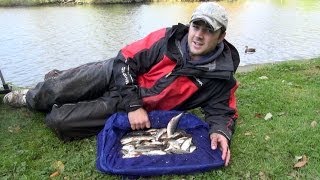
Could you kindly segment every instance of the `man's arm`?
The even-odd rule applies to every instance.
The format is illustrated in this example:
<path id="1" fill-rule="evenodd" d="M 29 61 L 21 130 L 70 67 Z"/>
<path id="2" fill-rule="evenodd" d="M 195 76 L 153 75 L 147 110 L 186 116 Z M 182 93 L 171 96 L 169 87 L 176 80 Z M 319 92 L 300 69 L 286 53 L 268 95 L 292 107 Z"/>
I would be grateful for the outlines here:
<path id="1" fill-rule="evenodd" d="M 139 75 L 144 73 L 151 69 L 154 64 L 160 59 L 161 54 L 164 42 L 165 37 L 166 29 L 161 29 L 150 34 L 144 38 L 124 47 L 118 54 L 115 60 L 113 68 L 113 73 L 115 80 L 116 85 L 118 88 L 122 98 L 122 104 L 124 105 L 125 109 L 128 114 L 128 118 L 132 129 L 135 130 L 139 129 L 150 128 L 150 123 L 147 112 L 143 109 L 143 103 L 141 97 L 140 97 L 138 80 L 137 79 Z"/>
<path id="2" fill-rule="evenodd" d="M 217 133 L 225 136 L 230 142 L 234 131 L 235 126 L 235 122 L 238 117 L 238 115 L 236 105 L 236 99 L 235 92 L 238 86 L 238 84 L 235 80 L 233 84 L 232 82 L 232 86 L 227 84 L 226 85 L 223 91 L 219 93 L 219 97 L 216 96 L 211 98 L 208 102 L 203 108 L 203 109 L 205 113 L 205 121 L 209 124 L 210 128 L 209 132 L 210 134 L 215 133 Z"/>
<path id="3" fill-rule="evenodd" d="M 210 132 L 211 145 L 212 149 L 220 148 L 222 152 L 222 158 L 225 162 L 225 166 L 229 165 L 229 161 L 231 156 L 231 152 L 229 148 L 230 143 L 235 126 L 235 121 L 238 116 L 236 106 L 236 101 L 235 92 L 238 86 L 236 82 L 231 89 L 226 86 L 227 90 L 218 97 L 214 97 L 213 99 L 209 100 L 209 103 L 203 108 L 205 112 L 205 118 L 210 127 Z"/>
<path id="4" fill-rule="evenodd" d="M 225 162 L 225 166 L 228 166 L 231 156 L 231 152 L 229 148 L 229 146 L 228 139 L 224 136 L 220 134 L 216 133 L 212 133 L 210 136 L 211 142 L 211 148 L 214 150 L 219 147 L 222 152 L 222 160 L 226 161 Z"/>
<path id="5" fill-rule="evenodd" d="M 113 74 L 115 79 L 116 84 L 122 97 L 122 100 L 125 106 L 127 112 L 134 111 L 142 107 L 142 101 L 139 94 L 138 80 L 137 79 L 139 75 L 149 71 L 152 66 L 160 59 L 159 57 L 164 41 L 166 29 L 162 29 L 149 34 L 149 35 L 144 38 L 126 46 L 119 52 L 114 62 L 113 70 Z"/>

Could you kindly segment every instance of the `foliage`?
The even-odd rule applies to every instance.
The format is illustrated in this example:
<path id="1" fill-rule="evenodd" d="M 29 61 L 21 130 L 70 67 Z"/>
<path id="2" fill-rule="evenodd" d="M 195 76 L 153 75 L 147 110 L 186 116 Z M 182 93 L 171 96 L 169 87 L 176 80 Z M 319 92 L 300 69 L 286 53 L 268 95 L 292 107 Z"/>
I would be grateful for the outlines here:
<path id="1" fill-rule="evenodd" d="M 251 72 L 238 73 L 236 75 L 241 87 L 237 90 L 239 117 L 235 133 L 233 137 L 231 148 L 232 152 L 232 160 L 229 167 L 204 173 L 181 176 L 166 176 L 156 177 L 160 179 L 316 179 L 320 178 L 319 166 L 320 158 L 319 154 L 320 130 L 319 126 L 320 118 L 320 59 L 294 62 L 292 61 L 279 64 L 263 66 Z M 50 175 L 55 178 L 60 179 L 119 179 L 118 176 L 105 175 L 97 171 L 95 167 L 96 143 L 95 137 L 66 143 L 59 141 L 55 136 L 42 122 L 45 115 L 42 113 L 30 111 L 24 108 L 17 109 L 6 106 L 0 101 L 0 108 L 0 158 L 0 179 L 47 179 Z M 264 120 L 267 113 L 273 114 L 271 118 Z M 201 116 L 201 111 L 195 109 L 193 112 Z"/>

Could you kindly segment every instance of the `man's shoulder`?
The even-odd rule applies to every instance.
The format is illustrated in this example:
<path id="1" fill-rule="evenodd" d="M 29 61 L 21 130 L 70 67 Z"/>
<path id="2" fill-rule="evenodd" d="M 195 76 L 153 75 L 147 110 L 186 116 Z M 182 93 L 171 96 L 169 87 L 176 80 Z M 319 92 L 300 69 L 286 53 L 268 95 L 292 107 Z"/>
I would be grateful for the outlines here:
<path id="1" fill-rule="evenodd" d="M 226 45 L 230 51 L 231 55 L 231 60 L 232 58 L 234 69 L 234 71 L 235 73 L 240 63 L 240 58 L 238 50 L 236 49 L 234 45 L 229 42 L 225 39 L 224 40 L 225 47 Z"/>
<path id="2" fill-rule="evenodd" d="M 177 24 L 167 28 L 167 32 L 166 33 L 168 38 L 173 37 L 177 39 L 181 39 L 184 35 L 188 33 L 189 27 L 188 25 L 184 25 L 184 24 L 179 23 Z"/>

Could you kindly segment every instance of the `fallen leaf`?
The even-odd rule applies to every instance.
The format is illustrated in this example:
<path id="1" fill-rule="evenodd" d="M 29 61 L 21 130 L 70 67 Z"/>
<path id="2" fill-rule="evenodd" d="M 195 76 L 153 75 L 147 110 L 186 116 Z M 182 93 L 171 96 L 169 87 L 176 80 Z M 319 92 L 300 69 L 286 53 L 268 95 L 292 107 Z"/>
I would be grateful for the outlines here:
<path id="1" fill-rule="evenodd" d="M 50 178 L 56 177 L 60 175 L 60 172 L 58 171 L 53 172 L 50 176 Z"/>
<path id="2" fill-rule="evenodd" d="M 312 121 L 311 123 L 311 127 L 314 128 L 317 126 L 317 122 L 316 121 Z"/>
<path id="3" fill-rule="evenodd" d="M 247 132 L 243 135 L 248 136 L 252 135 L 252 133 L 251 132 Z"/>
<path id="4" fill-rule="evenodd" d="M 303 155 L 301 160 L 294 165 L 294 168 L 300 168 L 306 165 L 308 160 L 306 156 L 307 155 Z"/>
<path id="5" fill-rule="evenodd" d="M 260 113 L 256 113 L 255 116 L 257 118 L 262 118 L 264 116 Z"/>
<path id="6" fill-rule="evenodd" d="M 262 180 L 266 180 L 267 179 L 265 173 L 261 171 L 259 173 L 260 178 L 258 179 Z"/>
<path id="7" fill-rule="evenodd" d="M 300 161 L 301 160 L 303 156 L 295 156 L 295 160 L 298 161 Z"/>
<path id="8" fill-rule="evenodd" d="M 8 127 L 8 131 L 11 133 L 16 133 L 20 132 L 20 128 L 21 129 L 19 125 L 13 125 L 15 126 L 10 126 Z"/>
<path id="9" fill-rule="evenodd" d="M 52 166 L 56 171 L 51 174 L 50 177 L 50 178 L 58 176 L 64 171 L 64 164 L 60 161 L 55 161 L 52 165 Z"/>
<path id="10" fill-rule="evenodd" d="M 269 78 L 266 76 L 262 76 L 258 78 L 264 80 L 265 80 Z"/>
<path id="11" fill-rule="evenodd" d="M 266 120 L 268 120 L 272 118 L 272 114 L 271 113 L 267 113 L 265 117 L 263 118 Z"/>
<path id="12" fill-rule="evenodd" d="M 265 137 L 266 142 L 267 141 L 271 138 L 267 135 Z"/>
<path id="13" fill-rule="evenodd" d="M 64 167 L 65 167 L 63 163 L 60 161 L 55 161 L 53 164 L 53 168 L 61 173 L 62 172 L 64 171 Z"/>

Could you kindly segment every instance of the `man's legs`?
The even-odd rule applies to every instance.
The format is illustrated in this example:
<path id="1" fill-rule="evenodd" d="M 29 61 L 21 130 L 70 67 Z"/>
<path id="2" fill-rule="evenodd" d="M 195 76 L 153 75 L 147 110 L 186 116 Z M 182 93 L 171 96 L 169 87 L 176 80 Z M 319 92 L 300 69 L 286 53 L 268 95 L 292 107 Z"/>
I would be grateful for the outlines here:
<path id="1" fill-rule="evenodd" d="M 26 95 L 26 101 L 29 108 L 32 109 L 46 111 L 50 111 L 54 104 L 61 105 L 68 103 L 75 103 L 79 101 L 83 101 L 95 99 L 102 96 L 105 92 L 109 90 L 111 81 L 112 83 L 112 73 L 113 59 L 105 61 L 85 64 L 76 68 L 69 69 L 64 71 L 60 71 L 53 76 L 46 77 L 46 81 L 38 83 L 36 87 L 32 89 L 30 89 Z"/>
<path id="2" fill-rule="evenodd" d="M 110 84 L 112 81 L 112 73 L 113 59 L 104 61 L 100 62 L 88 63 L 75 68 L 70 69 L 62 71 L 54 70 L 49 72 L 45 77 L 45 81 L 37 84 L 35 88 L 30 89 L 29 91 L 25 89 L 21 90 L 16 90 L 11 92 L 4 96 L 3 103 L 16 107 L 28 106 L 31 109 L 45 111 L 49 112 L 54 104 L 61 105 L 67 103 L 74 103 L 79 101 L 96 99 L 104 94 L 110 88 Z"/>
<path id="3" fill-rule="evenodd" d="M 112 115 L 112 114 L 117 112 L 118 108 L 119 98 L 120 97 L 116 91 L 112 91 L 104 94 L 104 96 L 94 100 L 90 101 L 86 101 L 70 104 L 65 104 L 61 106 L 53 105 L 51 112 L 47 114 L 45 119 L 45 123 L 54 131 L 61 140 L 67 141 L 84 138 L 89 136 L 96 135 L 104 126 L 106 119 Z"/>
<path id="4" fill-rule="evenodd" d="M 22 99 L 20 105 L 25 103 L 31 109 L 44 111 L 48 113 L 45 119 L 46 124 L 63 140 L 70 140 L 82 138 L 97 134 L 104 126 L 106 118 L 117 111 L 117 107 L 119 100 L 119 96 L 114 86 L 114 82 L 112 78 L 112 73 L 113 59 L 101 62 L 89 63 L 75 68 L 62 71 L 55 71 L 45 77 L 45 81 L 38 83 L 36 87 L 27 91 L 27 95 L 24 91 L 14 91 L 6 95 L 8 97 L 13 95 L 17 98 L 10 98 L 13 99 Z M 4 98 L 4 102 L 10 105 L 14 105 L 15 103 Z"/>

